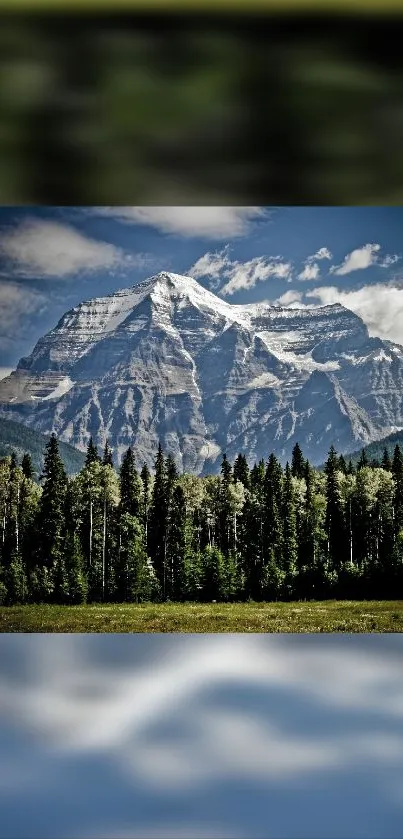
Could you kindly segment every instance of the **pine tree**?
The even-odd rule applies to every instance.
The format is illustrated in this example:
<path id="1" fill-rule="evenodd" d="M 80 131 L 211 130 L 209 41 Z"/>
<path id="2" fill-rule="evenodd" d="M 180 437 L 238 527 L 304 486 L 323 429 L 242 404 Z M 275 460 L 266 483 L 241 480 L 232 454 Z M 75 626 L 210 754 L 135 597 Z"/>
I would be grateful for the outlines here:
<path id="1" fill-rule="evenodd" d="M 148 528 L 149 512 L 151 497 L 150 498 L 151 484 L 151 477 L 150 472 L 146 463 L 144 463 L 140 475 L 142 483 L 142 488 L 140 502 L 140 517 L 144 528 L 146 545 L 148 545 Z"/>
<path id="2" fill-rule="evenodd" d="M 94 444 L 92 436 L 91 436 L 87 447 L 87 451 L 86 455 L 85 466 L 88 467 L 91 463 L 96 462 L 100 462 L 100 459 L 97 447 Z"/>
<path id="3" fill-rule="evenodd" d="M 148 550 L 154 566 L 158 581 L 161 587 L 163 599 L 166 595 L 166 539 L 167 517 L 166 478 L 166 469 L 165 460 L 161 444 L 159 444 L 158 450 L 155 461 L 155 473 L 149 521 L 148 536 Z"/>
<path id="4" fill-rule="evenodd" d="M 283 523 L 282 560 L 282 569 L 285 575 L 284 582 L 284 593 L 287 598 L 291 598 L 294 593 L 297 570 L 298 550 L 296 510 L 296 500 L 291 471 L 288 461 L 285 468 L 282 503 Z"/>
<path id="5" fill-rule="evenodd" d="M 327 547 L 328 557 L 331 569 L 337 571 L 348 558 L 348 539 L 344 512 L 338 476 L 338 458 L 334 446 L 331 446 L 325 466 L 325 473 L 327 478 L 326 487 L 326 519 Z"/>
<path id="6" fill-rule="evenodd" d="M 65 519 L 64 526 L 64 575 L 62 579 L 64 587 L 62 593 L 65 597 L 68 604 L 80 604 L 86 602 L 88 591 L 88 582 L 85 570 L 85 557 L 82 549 L 79 532 L 79 512 L 77 508 L 78 499 L 76 495 L 76 485 L 75 481 L 70 481 L 66 493 L 64 515 Z"/>
<path id="7" fill-rule="evenodd" d="M 345 476 L 347 473 L 347 466 L 346 461 L 342 453 L 339 457 L 338 465 L 339 471 L 341 471 Z"/>
<path id="8" fill-rule="evenodd" d="M 299 478 L 303 478 L 305 469 L 305 463 L 301 449 L 297 441 L 292 451 L 291 473 L 293 477 Z"/>
<path id="9" fill-rule="evenodd" d="M 221 552 L 227 557 L 234 547 L 233 534 L 233 521 L 231 505 L 230 487 L 232 486 L 233 481 L 231 465 L 228 460 L 224 453 L 221 466 L 221 473 L 220 492 L 218 516 L 218 546 Z"/>
<path id="10" fill-rule="evenodd" d="M 392 466 L 392 473 L 394 480 L 395 491 L 394 492 L 394 528 L 395 540 L 403 527 L 403 459 L 400 447 L 396 444 L 394 451 Z"/>
<path id="11" fill-rule="evenodd" d="M 37 561 L 39 574 L 42 579 L 43 596 L 46 600 L 54 589 L 55 581 L 54 577 L 59 571 L 62 561 L 64 548 L 63 543 L 64 505 L 67 486 L 67 478 L 63 463 L 60 457 L 56 435 L 52 434 L 45 450 L 44 464 L 42 476 L 42 494 L 40 499 L 37 519 L 38 543 Z"/>
<path id="12" fill-rule="evenodd" d="M 246 456 L 240 453 L 237 457 L 234 463 L 233 472 L 233 477 L 234 481 L 240 481 L 247 490 L 250 486 L 250 472 L 247 461 Z"/>
<path id="13" fill-rule="evenodd" d="M 264 487 L 264 520 L 263 524 L 265 580 L 264 587 L 266 600 L 278 599 L 282 578 L 281 572 L 282 562 L 283 524 L 281 513 L 283 498 L 283 473 L 280 463 L 272 453 L 269 458 L 265 474 Z"/>
<path id="14" fill-rule="evenodd" d="M 389 455 L 388 448 L 384 447 L 382 459 L 381 463 L 381 467 L 386 471 L 391 472 L 392 470 L 392 463 Z"/>
<path id="15" fill-rule="evenodd" d="M 116 572 L 116 586 L 117 598 L 119 602 L 141 602 L 158 599 L 159 594 L 157 580 L 153 569 L 147 555 L 145 544 L 144 531 L 137 517 L 126 512 L 121 514 L 120 523 L 120 530 L 121 538 L 118 562 Z"/>
<path id="16" fill-rule="evenodd" d="M 24 475 L 27 480 L 32 480 L 34 476 L 34 470 L 30 453 L 24 453 L 21 463 L 21 468 Z"/>
<path id="17" fill-rule="evenodd" d="M 138 517 L 140 513 L 142 485 L 135 467 L 135 463 L 133 451 L 130 446 L 123 457 L 120 469 L 120 514 L 127 513 L 132 516 Z"/>
<path id="18" fill-rule="evenodd" d="M 365 449 L 362 449 L 359 460 L 357 464 L 357 471 L 367 466 L 368 466 L 368 460 Z"/>
<path id="19" fill-rule="evenodd" d="M 170 600 L 182 600 L 186 585 L 187 557 L 188 553 L 187 524 L 186 505 L 184 491 L 180 485 L 176 485 L 173 490 L 172 498 L 170 506 L 170 526 L 167 535 L 167 560 L 168 564 L 167 573 L 167 594 Z"/>
<path id="20" fill-rule="evenodd" d="M 349 459 L 346 472 L 347 475 L 354 475 L 355 473 L 354 467 L 351 459 Z"/>
<path id="21" fill-rule="evenodd" d="M 107 439 L 104 449 L 102 462 L 105 467 L 107 465 L 113 467 L 113 459 L 112 452 Z"/>

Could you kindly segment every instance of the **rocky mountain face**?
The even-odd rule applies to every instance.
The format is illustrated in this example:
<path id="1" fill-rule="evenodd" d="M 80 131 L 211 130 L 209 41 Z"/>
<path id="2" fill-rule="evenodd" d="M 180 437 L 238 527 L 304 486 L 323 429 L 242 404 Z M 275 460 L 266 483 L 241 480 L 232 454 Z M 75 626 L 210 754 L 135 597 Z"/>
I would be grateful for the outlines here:
<path id="1" fill-rule="evenodd" d="M 403 347 L 370 336 L 361 318 L 339 305 L 300 310 L 275 307 L 265 304 L 231 305 L 206 290 L 192 278 L 163 272 L 132 288 L 83 303 L 66 313 L 53 330 L 39 340 L 31 355 L 20 360 L 16 371 L 0 382 L 0 416 L 19 421 L 44 433 L 56 432 L 60 439 L 84 450 L 91 434 L 100 447 L 108 437 L 118 461 L 129 444 L 134 445 L 139 467 L 145 460 L 151 468 L 159 440 L 166 452 L 172 452 L 180 469 L 197 473 L 217 470 L 224 452 L 232 459 L 242 450 L 251 463 L 274 451 L 284 463 L 297 440 L 314 465 L 323 462 L 331 443 L 345 453 L 403 427 Z"/>

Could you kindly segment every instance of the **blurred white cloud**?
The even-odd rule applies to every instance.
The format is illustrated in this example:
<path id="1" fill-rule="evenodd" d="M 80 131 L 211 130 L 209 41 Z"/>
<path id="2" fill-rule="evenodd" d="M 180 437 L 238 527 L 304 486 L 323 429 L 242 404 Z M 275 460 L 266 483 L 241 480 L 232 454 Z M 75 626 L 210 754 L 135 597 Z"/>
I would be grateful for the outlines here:
<path id="1" fill-rule="evenodd" d="M 0 230 L 0 254 L 5 261 L 4 275 L 8 271 L 15 277 L 27 279 L 33 278 L 50 279 L 63 279 L 79 273 L 93 272 L 102 269 L 110 271 L 120 268 L 146 265 L 148 257 L 146 254 L 127 254 L 112 244 L 88 237 L 69 224 L 35 217 L 26 217 L 18 224 Z"/>
<path id="2" fill-rule="evenodd" d="M 84 823 L 78 799 L 75 835 L 108 836 L 195 836 L 302 837 L 315 836 L 375 839 L 397 837 L 403 815 L 403 799 L 389 793 L 403 777 L 403 639 L 386 636 L 264 636 L 250 635 L 150 636 L 33 636 L 0 638 L 0 732 L 18 731 L 27 748 L 4 753 L 0 768 L 0 806 L 6 806 L 9 820 L 17 817 L 6 781 L 1 782 L 11 758 L 14 791 L 21 770 L 21 788 L 25 795 L 35 766 L 35 807 L 41 800 L 37 779 L 43 775 L 43 796 L 47 795 L 47 775 L 53 775 L 52 795 L 56 802 L 46 818 L 49 836 L 72 836 L 63 825 L 63 796 L 86 796 Z M 116 806 L 121 814 L 118 818 L 112 802 L 121 800 L 123 793 L 142 802 L 129 826 L 122 802 Z M 105 801 L 97 797 L 98 775 L 104 765 L 114 782 Z M 29 831 L 22 839 L 38 839 L 31 811 Z M 57 778 L 64 791 L 57 792 Z M 340 796 L 345 806 L 339 813 Z"/>
<path id="3" fill-rule="evenodd" d="M 185 237 L 200 237 L 214 239 L 222 239 L 243 236 L 248 232 L 253 222 L 259 219 L 269 220 L 271 213 L 267 208 L 251 206 L 247 207 L 193 206 L 149 206 L 147 207 L 100 207 L 86 208 L 86 212 L 112 217 L 121 222 L 128 224 L 139 224 L 153 227 L 163 233 L 177 235 Z"/>

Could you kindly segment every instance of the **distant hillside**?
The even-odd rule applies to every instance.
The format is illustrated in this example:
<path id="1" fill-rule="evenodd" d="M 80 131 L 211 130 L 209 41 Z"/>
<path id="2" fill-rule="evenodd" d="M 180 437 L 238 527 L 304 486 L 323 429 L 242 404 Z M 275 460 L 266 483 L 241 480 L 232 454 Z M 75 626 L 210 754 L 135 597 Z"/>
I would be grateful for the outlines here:
<path id="1" fill-rule="evenodd" d="M 14 450 L 20 460 L 22 455 L 26 452 L 31 455 L 35 471 L 39 475 L 42 470 L 44 449 L 49 439 L 49 435 L 44 435 L 19 423 L 12 421 L 0 418 L 0 457 L 9 456 Z M 59 450 L 67 472 L 70 475 L 75 474 L 81 470 L 85 460 L 85 455 L 73 447 L 65 443 L 59 442 Z"/>
<path id="2" fill-rule="evenodd" d="M 390 457 L 393 457 L 394 447 L 399 444 L 403 452 L 403 431 L 399 431 L 393 433 L 382 439 L 371 443 L 364 447 L 363 447 L 369 462 L 370 462 L 374 459 L 381 461 L 385 447 L 387 449 Z M 363 448 L 345 456 L 346 461 L 351 460 L 353 464 L 357 463 L 360 457 Z"/>

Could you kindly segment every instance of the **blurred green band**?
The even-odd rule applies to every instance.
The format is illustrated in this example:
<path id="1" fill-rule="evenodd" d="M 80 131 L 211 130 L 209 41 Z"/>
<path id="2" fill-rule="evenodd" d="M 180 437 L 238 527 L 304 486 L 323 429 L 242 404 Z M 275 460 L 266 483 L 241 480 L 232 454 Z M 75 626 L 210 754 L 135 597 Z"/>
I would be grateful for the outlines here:
<path id="1" fill-rule="evenodd" d="M 337 0 L 246 0 L 178 0 L 112 0 L 54 0 L 0 0 L 0 9 L 7 10 L 40 10 L 55 11 L 59 10 L 67 11 L 71 10 L 78 11 L 107 11 L 114 12 L 122 9 L 137 11 L 151 11 L 212 12 L 232 11 L 249 13 L 255 10 L 264 11 L 284 12 L 351 13 L 382 14 L 403 12 L 403 5 L 402 0 Z"/>

